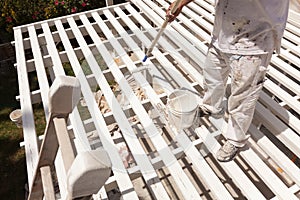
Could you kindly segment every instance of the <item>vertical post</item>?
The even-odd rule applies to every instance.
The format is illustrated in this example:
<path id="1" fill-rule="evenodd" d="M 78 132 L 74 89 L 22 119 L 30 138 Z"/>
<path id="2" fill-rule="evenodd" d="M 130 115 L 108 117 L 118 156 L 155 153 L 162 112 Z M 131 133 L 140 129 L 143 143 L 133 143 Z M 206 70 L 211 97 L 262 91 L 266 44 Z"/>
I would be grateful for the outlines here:
<path id="1" fill-rule="evenodd" d="M 58 76 L 53 83 L 49 91 L 49 108 L 50 116 L 45 130 L 44 139 L 40 151 L 38 162 L 33 179 L 30 192 L 28 198 L 30 200 L 43 200 L 43 195 L 47 196 L 45 192 L 50 196 L 49 200 L 54 196 L 49 193 L 55 190 L 53 190 L 48 188 L 52 183 L 50 170 L 50 166 L 53 165 L 59 146 L 62 150 L 63 161 L 65 170 L 68 171 L 74 160 L 74 152 L 72 148 L 70 139 L 67 130 L 66 124 L 66 120 L 74 108 L 78 103 L 81 95 L 80 84 L 78 80 L 74 77 L 62 76 Z"/>
<path id="2" fill-rule="evenodd" d="M 62 155 L 63 162 L 65 170 L 66 174 L 67 173 L 71 166 L 75 158 L 74 152 L 72 146 L 69 135 L 67 130 L 67 126 L 66 121 L 64 117 L 54 117 L 53 120 L 57 137 L 60 148 Z"/>
<path id="3" fill-rule="evenodd" d="M 43 188 L 44 195 L 44 199 L 49 200 L 55 200 L 55 196 L 53 184 L 51 173 L 51 169 L 50 166 L 45 166 L 40 168 L 41 175 Z"/>

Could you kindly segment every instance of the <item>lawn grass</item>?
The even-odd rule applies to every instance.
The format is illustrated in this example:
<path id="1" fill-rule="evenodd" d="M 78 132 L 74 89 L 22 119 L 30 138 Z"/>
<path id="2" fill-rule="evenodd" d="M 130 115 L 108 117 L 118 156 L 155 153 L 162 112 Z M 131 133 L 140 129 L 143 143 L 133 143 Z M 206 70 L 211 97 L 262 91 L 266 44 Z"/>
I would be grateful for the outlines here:
<path id="1" fill-rule="evenodd" d="M 17 74 L 16 69 L 12 66 L 8 66 L 7 72 L 0 74 L 0 146 L 0 193 L 1 199 L 10 200 L 21 200 L 25 198 L 25 185 L 27 182 L 27 178 L 26 163 L 25 158 L 24 147 L 20 148 L 20 142 L 23 141 L 23 135 L 22 128 L 18 128 L 9 118 L 9 113 L 15 109 L 20 108 L 20 105 L 18 101 L 16 101 L 15 96 L 19 94 L 18 87 Z M 34 106 L 36 129 L 38 134 L 42 134 L 45 128 L 45 123 L 44 114 L 43 110 L 39 104 Z"/>
<path id="2" fill-rule="evenodd" d="M 0 112 L 0 161 L 1 159 L 0 170 L 1 174 L 0 181 L 0 192 L 1 198 L 14 200 L 20 199 L 24 199 L 25 195 L 24 187 L 27 179 L 25 161 L 24 149 L 19 147 L 19 144 L 22 140 L 22 129 L 18 129 L 8 118 L 9 113 L 13 110 L 10 108 L 2 108 Z"/>

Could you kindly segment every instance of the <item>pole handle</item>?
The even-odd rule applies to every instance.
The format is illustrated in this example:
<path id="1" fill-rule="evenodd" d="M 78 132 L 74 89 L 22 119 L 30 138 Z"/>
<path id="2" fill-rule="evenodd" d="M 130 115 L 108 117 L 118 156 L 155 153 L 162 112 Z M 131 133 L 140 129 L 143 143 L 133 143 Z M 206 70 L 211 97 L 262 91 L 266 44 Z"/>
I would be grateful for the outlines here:
<path id="1" fill-rule="evenodd" d="M 144 60 L 146 60 L 145 58 L 147 58 L 151 53 L 158 40 L 162 34 L 168 23 L 168 19 L 167 17 L 162 25 L 160 30 L 154 39 L 151 45 L 148 49 L 146 53 L 146 56 L 145 56 Z M 170 11 L 172 14 L 175 13 L 179 6 L 181 1 L 183 0 L 176 0 L 175 2 L 174 0 L 172 7 Z"/>

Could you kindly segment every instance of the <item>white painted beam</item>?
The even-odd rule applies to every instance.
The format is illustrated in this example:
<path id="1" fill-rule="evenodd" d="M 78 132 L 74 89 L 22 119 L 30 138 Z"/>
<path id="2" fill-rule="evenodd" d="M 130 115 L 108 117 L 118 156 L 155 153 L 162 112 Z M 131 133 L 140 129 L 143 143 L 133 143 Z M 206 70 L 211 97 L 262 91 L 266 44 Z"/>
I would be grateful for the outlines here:
<path id="1" fill-rule="evenodd" d="M 23 45 L 22 38 L 22 32 L 20 28 L 14 28 L 14 32 L 16 55 L 17 68 L 18 76 L 19 88 L 20 98 L 20 102 L 22 113 L 23 131 L 23 135 L 25 143 L 25 151 L 27 171 L 28 181 L 28 185 L 31 187 L 35 170 L 38 160 L 38 151 L 39 153 L 37 139 L 35 128 L 33 112 L 31 100 L 30 98 L 31 96 L 27 71 L 26 68 L 26 62 Z"/>
<path id="2" fill-rule="evenodd" d="M 138 199 L 136 192 L 134 190 L 131 180 L 127 174 L 122 161 L 117 150 L 114 145 L 109 132 L 107 128 L 104 120 L 95 100 L 91 90 L 85 77 L 85 76 L 81 70 L 81 67 L 71 45 L 71 44 L 61 22 L 62 21 L 55 21 L 56 26 L 58 30 L 63 43 L 66 50 L 75 74 L 80 81 L 83 95 L 86 101 L 90 111 L 95 123 L 96 128 L 104 148 L 109 154 L 110 158 L 112 162 L 114 174 L 118 183 L 118 185 L 124 199 Z"/>

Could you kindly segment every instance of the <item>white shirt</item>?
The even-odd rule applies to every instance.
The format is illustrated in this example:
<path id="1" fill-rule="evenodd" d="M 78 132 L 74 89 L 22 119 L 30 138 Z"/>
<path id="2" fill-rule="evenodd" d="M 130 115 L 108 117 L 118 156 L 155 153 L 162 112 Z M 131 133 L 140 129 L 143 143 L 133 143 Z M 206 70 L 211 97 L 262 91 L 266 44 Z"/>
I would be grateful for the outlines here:
<path id="1" fill-rule="evenodd" d="M 216 0 L 216 14 L 213 33 L 212 44 L 225 53 L 249 55 L 262 54 L 276 50 L 279 53 L 281 41 L 285 27 L 288 14 L 289 4 L 289 0 Z"/>

